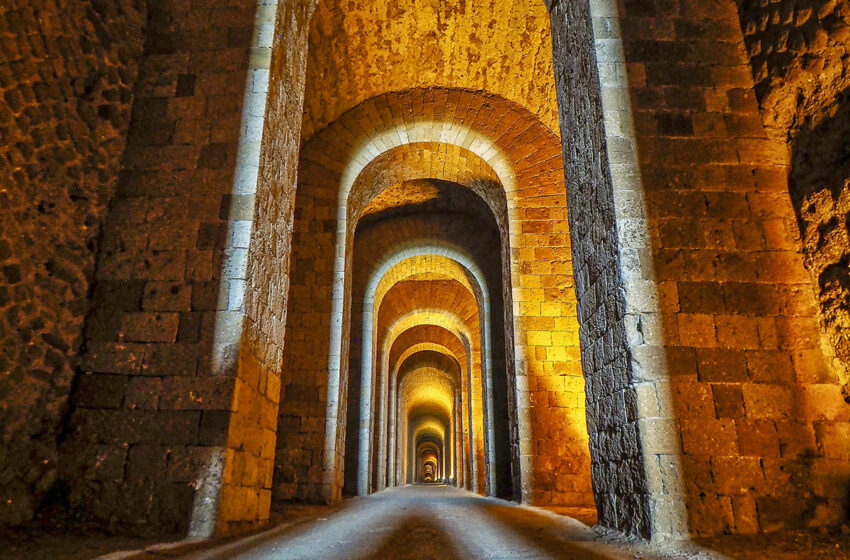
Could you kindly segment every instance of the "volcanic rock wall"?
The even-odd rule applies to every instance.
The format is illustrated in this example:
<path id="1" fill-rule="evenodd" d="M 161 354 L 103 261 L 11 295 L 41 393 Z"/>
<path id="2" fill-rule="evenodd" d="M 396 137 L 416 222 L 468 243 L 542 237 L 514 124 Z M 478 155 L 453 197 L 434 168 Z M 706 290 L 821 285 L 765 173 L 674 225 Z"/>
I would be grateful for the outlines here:
<path id="1" fill-rule="evenodd" d="M 28 520 L 56 478 L 57 444 L 80 349 L 82 325 L 87 312 L 100 229 L 115 185 L 124 148 L 145 23 L 145 0 L 8 0 L 0 4 L 0 233 L 0 463 L 0 523 L 16 523 Z"/>
<path id="2" fill-rule="evenodd" d="M 114 529 L 186 530 L 192 518 L 194 534 L 210 534 L 215 523 L 250 523 L 259 518 L 260 489 L 271 480 L 258 469 L 266 427 L 259 416 L 276 417 L 276 399 L 258 398 L 258 393 L 277 392 L 261 368 L 265 356 L 258 348 L 261 337 L 253 330 L 249 352 L 240 353 L 245 288 L 259 161 L 276 6 L 274 2 L 211 0 L 184 3 L 165 0 L 149 5 L 149 21 L 128 142 L 118 188 L 110 212 L 99 259 L 91 314 L 85 328 L 86 349 L 63 454 L 63 475 L 71 487 L 70 502 Z M 235 425 L 237 432 L 231 439 L 228 430 Z"/>

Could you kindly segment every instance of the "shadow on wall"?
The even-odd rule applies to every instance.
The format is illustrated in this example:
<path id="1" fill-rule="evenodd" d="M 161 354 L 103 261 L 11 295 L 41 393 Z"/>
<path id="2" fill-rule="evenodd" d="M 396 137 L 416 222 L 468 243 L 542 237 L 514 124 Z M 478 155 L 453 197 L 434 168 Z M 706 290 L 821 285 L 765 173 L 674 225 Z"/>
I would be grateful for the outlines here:
<path id="1" fill-rule="evenodd" d="M 817 284 L 816 295 L 819 299 L 822 324 L 835 352 L 837 370 L 841 379 L 843 396 L 850 403 L 850 296 L 850 88 L 838 95 L 831 116 L 815 124 L 806 123 L 795 136 L 792 145 L 789 187 L 803 242 L 805 263 Z"/>

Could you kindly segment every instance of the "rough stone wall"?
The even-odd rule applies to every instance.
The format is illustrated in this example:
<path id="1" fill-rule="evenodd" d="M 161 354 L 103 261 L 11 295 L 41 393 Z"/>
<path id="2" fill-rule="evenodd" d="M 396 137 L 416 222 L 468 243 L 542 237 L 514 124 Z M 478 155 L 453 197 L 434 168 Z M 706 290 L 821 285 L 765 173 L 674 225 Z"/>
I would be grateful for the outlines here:
<path id="1" fill-rule="evenodd" d="M 286 262 L 269 274 L 273 260 L 287 256 L 269 248 L 286 239 L 286 226 L 270 234 L 268 224 L 292 210 L 273 201 L 279 189 L 291 189 L 294 157 L 293 136 L 284 119 L 276 122 L 270 145 L 282 150 L 260 176 L 260 145 L 270 72 L 280 79 L 272 93 L 272 113 L 277 116 L 301 101 L 288 86 L 303 77 L 303 36 L 291 30 L 306 29 L 307 7 L 295 1 L 278 10 L 276 1 L 207 0 L 200 2 L 157 2 L 150 5 L 147 37 L 121 179 L 111 210 L 98 267 L 93 310 L 86 327 L 85 375 L 80 376 L 66 449 L 72 503 L 117 529 L 145 531 L 190 529 L 196 536 L 237 530 L 267 518 L 271 481 L 271 433 L 275 428 L 279 393 L 276 381 L 283 308 L 272 314 L 260 302 L 281 304 Z M 270 59 L 276 24 L 286 30 L 272 71 Z M 259 281 L 276 298 L 256 298 Z M 246 286 L 255 290 L 245 299 Z"/>
<path id="2" fill-rule="evenodd" d="M 145 2 L 109 0 L 76 1 L 58 0 L 9 0 L 0 4 L 0 234 L 0 450 L 0 523 L 16 523 L 28 520 L 57 477 L 57 449 L 82 339 L 82 326 L 88 307 L 99 235 L 115 185 L 124 148 L 143 38 Z"/>
<path id="3" fill-rule="evenodd" d="M 791 159 L 789 189 L 802 236 L 805 262 L 815 284 L 825 333 L 835 352 L 846 399 L 850 399 L 850 236 L 850 169 L 847 138 L 850 133 L 850 59 L 847 55 L 850 42 L 850 3 L 840 0 L 787 0 L 769 3 L 738 0 L 739 15 L 756 83 L 756 94 L 765 124 L 775 137 L 788 143 Z"/>
<path id="4" fill-rule="evenodd" d="M 654 270 L 663 324 L 646 326 L 662 329 L 682 451 L 683 478 L 690 532 L 700 534 L 769 531 L 784 527 L 834 525 L 843 522 L 850 470 L 847 464 L 849 407 L 844 403 L 836 376 L 821 350 L 815 300 L 800 252 L 800 243 L 788 194 L 786 149 L 782 142 L 770 137 L 762 124 L 735 4 L 732 0 L 621 1 L 622 32 L 635 125 L 637 155 L 650 222 Z"/>
<path id="5" fill-rule="evenodd" d="M 586 404 L 592 462 L 591 469 L 599 523 L 626 533 L 647 536 L 650 532 L 650 505 L 637 418 L 634 376 L 624 320 L 625 306 L 623 279 L 620 265 L 613 191 L 606 152 L 618 146 L 606 146 L 590 11 L 588 2 L 552 1 L 551 13 L 555 74 L 559 105 L 562 144 L 576 293 L 581 344 L 581 363 L 586 384 Z"/>

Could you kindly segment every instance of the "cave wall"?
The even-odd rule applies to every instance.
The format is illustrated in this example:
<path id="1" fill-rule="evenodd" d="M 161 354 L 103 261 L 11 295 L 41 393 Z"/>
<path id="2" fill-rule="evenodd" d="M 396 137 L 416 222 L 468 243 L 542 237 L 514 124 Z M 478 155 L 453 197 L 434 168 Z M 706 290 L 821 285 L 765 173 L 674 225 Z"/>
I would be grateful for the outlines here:
<path id="1" fill-rule="evenodd" d="M 0 485 L 0 523 L 22 523 L 32 518 L 38 505 L 56 479 L 57 449 L 82 339 L 81 330 L 88 308 L 100 232 L 115 185 L 126 138 L 145 25 L 146 0 L 9 0 L 0 4 L 0 245 Z"/>

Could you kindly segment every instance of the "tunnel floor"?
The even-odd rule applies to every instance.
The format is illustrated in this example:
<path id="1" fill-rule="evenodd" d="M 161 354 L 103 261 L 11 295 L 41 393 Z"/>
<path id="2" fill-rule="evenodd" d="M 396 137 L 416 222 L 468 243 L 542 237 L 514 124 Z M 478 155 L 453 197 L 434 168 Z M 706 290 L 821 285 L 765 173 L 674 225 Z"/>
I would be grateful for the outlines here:
<path id="1" fill-rule="evenodd" d="M 389 560 L 469 560 L 476 559 L 571 560 L 605 560 L 643 558 L 671 558 L 667 555 L 639 554 L 600 541 L 590 528 L 575 520 L 538 509 L 480 496 L 451 487 L 434 485 L 416 485 L 386 490 L 368 497 L 351 500 L 343 509 L 282 532 L 231 544 L 221 549 L 195 553 L 181 558 L 197 560 L 229 559 L 240 560 Z M 675 558 L 716 558 L 716 556 L 690 555 Z"/>
<path id="2" fill-rule="evenodd" d="M 418 485 L 388 490 L 363 498 L 354 498 L 332 506 L 293 506 L 275 515 L 275 527 L 252 536 L 235 539 L 151 543 L 133 539 L 70 533 L 61 529 L 51 532 L 37 531 L 6 539 L 0 533 L 0 560 L 136 560 L 230 560 L 432 560 L 487 559 L 612 560 L 850 560 L 850 530 L 828 535 L 812 532 L 775 533 L 768 535 L 723 535 L 684 545 L 663 548 L 645 542 L 615 540 L 569 517 L 532 507 L 480 496 L 448 486 Z"/>

